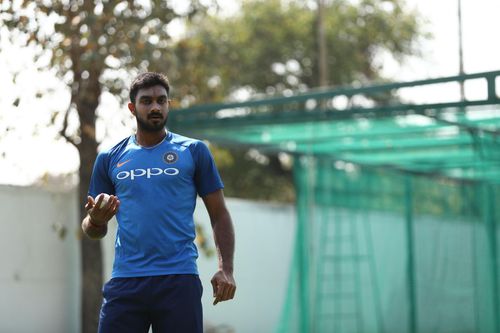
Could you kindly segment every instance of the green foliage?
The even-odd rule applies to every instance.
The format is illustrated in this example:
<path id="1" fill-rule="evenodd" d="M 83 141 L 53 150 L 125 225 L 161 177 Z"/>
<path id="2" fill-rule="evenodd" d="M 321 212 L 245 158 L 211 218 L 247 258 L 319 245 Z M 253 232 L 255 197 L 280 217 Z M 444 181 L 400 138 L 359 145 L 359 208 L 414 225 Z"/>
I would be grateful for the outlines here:
<path id="1" fill-rule="evenodd" d="M 252 94 L 269 93 L 281 93 L 287 89 L 298 90 L 318 86 L 316 11 L 310 2 L 273 0 L 263 1 L 243 1 L 240 14 L 230 17 L 210 16 L 193 22 L 189 27 L 187 37 L 178 42 L 176 49 L 181 75 L 173 81 L 181 83 L 181 96 L 191 95 L 190 102 L 203 103 L 223 100 L 239 89 L 248 89 Z M 383 52 L 391 54 L 397 59 L 416 53 L 418 40 L 423 34 L 417 13 L 405 9 L 403 0 L 380 1 L 376 0 L 364 0 L 359 5 L 343 0 L 335 0 L 326 6 L 324 16 L 328 54 L 327 58 L 330 81 L 333 85 L 344 85 L 381 79 L 380 67 L 375 58 Z M 188 83 L 194 81 L 196 89 Z"/>
<path id="2" fill-rule="evenodd" d="M 243 148 L 234 148 L 226 149 L 212 146 L 211 148 L 220 173 L 225 185 L 224 191 L 226 196 L 233 197 L 237 197 L 263 201 L 290 202 L 294 202 L 295 196 L 291 172 L 291 170 L 282 164 L 277 155 L 263 155 L 254 150 L 249 151 Z"/>
<path id="3" fill-rule="evenodd" d="M 6 1 L 2 3 L 0 22 L 10 28 L 13 38 L 23 38 L 27 44 L 33 44 L 51 53 L 51 67 L 57 69 L 59 75 L 70 84 L 78 82 L 77 90 L 88 83 L 96 83 L 113 93 L 126 98 L 127 82 L 137 71 L 175 69 L 171 51 L 173 43 L 167 25 L 176 18 L 187 18 L 207 9 L 199 1 L 190 1 L 188 7 L 181 13 L 177 12 L 170 2 L 157 0 L 145 1 L 98 0 L 94 1 L 51 1 L 35 0 L 33 1 Z M 123 73 L 123 70 L 132 72 L 128 75 Z"/>
<path id="4" fill-rule="evenodd" d="M 171 3 L 163 0 L 139 1 L 101 0 L 57 1 L 33 0 L 3 1 L 0 6 L 0 24 L 8 27 L 13 39 L 24 41 L 39 52 L 36 56 L 49 55 L 51 60 L 51 66 L 68 86 L 71 94 L 70 104 L 65 112 L 51 118 L 55 121 L 58 117 L 63 119 L 59 134 L 78 149 L 80 159 L 79 176 L 79 203 L 85 202 L 93 164 L 97 153 L 96 126 L 96 112 L 102 93 L 107 90 L 126 101 L 128 81 L 140 71 L 174 69 L 171 50 L 172 40 L 166 25 L 176 18 L 185 18 L 194 15 L 205 8 L 197 0 L 189 1 L 189 7 L 182 13 L 176 12 Z M 81 237 L 82 285 L 82 333 L 96 332 L 101 298 L 99 287 L 103 280 L 102 254 L 100 243 Z M 69 114 L 75 111 L 78 115 L 79 125 L 77 133 L 67 133 Z M 87 213 L 81 203 L 78 225 Z"/>
<path id="5" fill-rule="evenodd" d="M 179 76 L 171 80 L 176 83 L 175 92 L 182 106 L 235 99 L 238 92 L 244 91 L 254 98 L 264 94 L 275 94 L 312 88 L 318 85 L 317 11 L 313 3 L 305 1 L 253 0 L 242 2 L 241 12 L 229 17 L 214 16 L 194 18 L 185 37 L 177 42 L 175 49 Z M 350 1 L 335 0 L 329 2 L 325 9 L 324 17 L 328 54 L 327 58 L 330 82 L 335 85 L 350 85 L 368 81 L 382 80 L 376 57 L 382 53 L 391 54 L 397 59 L 402 59 L 407 55 L 415 54 L 418 41 L 423 35 L 417 13 L 405 9 L 403 0 L 380 1 L 376 0 L 364 0 L 357 5 Z M 220 165 L 228 195 L 263 200 L 289 201 L 294 199 L 291 173 L 282 167 L 276 156 L 268 156 L 269 160 L 276 161 L 273 171 L 267 164 L 259 163 L 244 150 L 231 149 L 232 162 Z M 375 100 L 386 100 L 392 96 L 377 96 Z"/>

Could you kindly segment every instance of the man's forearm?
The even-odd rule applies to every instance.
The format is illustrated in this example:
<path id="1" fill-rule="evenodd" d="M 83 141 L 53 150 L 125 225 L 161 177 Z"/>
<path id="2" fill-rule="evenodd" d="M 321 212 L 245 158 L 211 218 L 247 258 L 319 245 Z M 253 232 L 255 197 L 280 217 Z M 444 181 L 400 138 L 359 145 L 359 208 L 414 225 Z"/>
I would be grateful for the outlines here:
<path id="1" fill-rule="evenodd" d="M 233 264 L 235 241 L 234 231 L 230 215 L 227 211 L 226 213 L 220 216 L 213 224 L 213 230 L 215 243 L 216 245 L 219 262 L 219 269 L 232 274 L 233 272 Z"/>
<path id="2" fill-rule="evenodd" d="M 87 215 L 82 222 L 82 229 L 85 234 L 90 238 L 93 239 L 102 239 L 107 233 L 108 228 L 107 227 L 107 223 L 98 223 L 94 221 L 92 221 L 89 215 Z"/>

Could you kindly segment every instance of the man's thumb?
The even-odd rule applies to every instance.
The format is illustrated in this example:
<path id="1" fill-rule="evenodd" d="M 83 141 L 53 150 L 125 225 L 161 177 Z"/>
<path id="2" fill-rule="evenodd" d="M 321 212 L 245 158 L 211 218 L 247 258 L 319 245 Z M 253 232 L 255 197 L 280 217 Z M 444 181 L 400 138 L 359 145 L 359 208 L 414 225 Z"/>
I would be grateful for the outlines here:
<path id="1" fill-rule="evenodd" d="M 214 278 L 213 280 L 212 278 L 211 282 L 213 289 L 213 295 L 215 298 L 217 291 L 217 284 Z"/>

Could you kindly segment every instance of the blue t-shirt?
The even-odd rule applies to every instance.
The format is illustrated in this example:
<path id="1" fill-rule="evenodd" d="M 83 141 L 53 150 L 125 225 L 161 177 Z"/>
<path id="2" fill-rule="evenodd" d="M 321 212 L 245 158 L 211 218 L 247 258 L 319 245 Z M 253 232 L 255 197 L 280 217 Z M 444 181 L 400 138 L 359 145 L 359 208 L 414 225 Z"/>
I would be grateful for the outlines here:
<path id="1" fill-rule="evenodd" d="M 136 141 L 134 136 L 128 137 L 110 149 L 99 153 L 95 162 L 88 194 L 95 198 L 100 192 L 118 196 L 121 203 L 116 216 L 118 223 L 115 245 L 115 256 L 112 277 L 130 277 L 175 274 L 198 274 L 196 263 L 198 252 L 194 243 L 195 231 L 193 216 L 197 194 L 202 197 L 224 187 L 212 157 L 206 145 L 201 141 L 181 136 L 168 131 L 166 138 L 160 143 L 152 147 L 142 147 Z"/>

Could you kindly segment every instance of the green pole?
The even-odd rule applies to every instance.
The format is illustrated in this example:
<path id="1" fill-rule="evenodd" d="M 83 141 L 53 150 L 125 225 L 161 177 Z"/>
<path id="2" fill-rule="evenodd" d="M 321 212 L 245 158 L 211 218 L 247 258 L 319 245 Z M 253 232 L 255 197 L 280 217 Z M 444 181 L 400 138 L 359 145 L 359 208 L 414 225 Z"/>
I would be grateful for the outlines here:
<path id="1" fill-rule="evenodd" d="M 461 4 L 461 0 L 458 0 L 458 19 L 459 49 L 459 75 L 463 75 L 464 73 L 463 51 L 463 47 L 462 28 L 462 15 Z M 460 80 L 460 97 L 462 102 L 465 101 L 465 97 L 464 82 Z"/>
<path id="2" fill-rule="evenodd" d="M 297 191 L 297 214 L 298 220 L 297 231 L 298 235 L 297 240 L 299 242 L 297 251 L 298 257 L 298 268 L 299 302 L 298 306 L 299 310 L 299 328 L 301 333 L 308 333 L 310 325 L 309 279 L 309 219 L 308 219 L 310 207 L 311 193 L 311 187 L 313 184 L 309 178 L 311 172 L 310 157 L 302 156 L 297 156 L 295 160 L 294 173 Z"/>
<path id="3" fill-rule="evenodd" d="M 415 272 L 414 239 L 413 203 L 412 180 L 410 175 L 405 175 L 405 193 L 406 203 L 405 207 L 407 245 L 407 279 L 408 287 L 409 309 L 409 333 L 416 333 L 417 329 L 416 282 Z"/>
<path id="4" fill-rule="evenodd" d="M 496 76 L 490 75 L 489 74 L 486 78 L 487 82 L 488 98 L 488 100 L 495 101 L 499 100 L 498 99 L 496 93 Z"/>
<path id="5" fill-rule="evenodd" d="M 298 262 L 299 242 L 300 235 L 296 231 L 295 241 L 293 249 L 292 260 L 290 264 L 290 268 L 289 272 L 287 289 L 281 314 L 280 320 L 276 329 L 276 333 L 286 333 L 290 332 L 291 321 L 292 313 L 292 304 L 294 301 L 294 293 L 297 287 L 295 283 L 297 278 L 297 273 L 298 267 L 297 260 Z"/>
<path id="6" fill-rule="evenodd" d="M 370 218 L 370 214 L 369 210 L 365 209 L 365 219 L 364 223 L 365 233 L 365 237 L 367 241 L 367 252 L 371 254 L 369 262 L 369 269 L 371 273 L 373 284 L 373 294 L 375 305 L 375 314 L 377 322 L 378 332 L 376 333 L 384 333 L 384 318 L 381 310 L 382 308 L 381 303 L 380 290 L 380 286 L 378 280 L 378 272 L 376 263 L 375 252 L 373 244 L 373 235 Z M 374 175 L 370 172 L 369 177 L 365 177 L 364 181 L 365 183 L 364 187 L 369 194 L 374 191 L 375 187 L 373 184 Z M 369 202 L 363 205 L 366 207 L 370 207 L 369 209 L 373 209 L 374 208 L 369 206 Z M 367 201 L 369 201 L 367 197 L 365 197 Z"/>
<path id="7" fill-rule="evenodd" d="M 485 183 L 483 185 L 483 201 L 485 205 L 485 213 L 484 213 L 488 239 L 489 257 L 491 271 L 492 287 L 492 291 L 493 309 L 494 313 L 493 317 L 494 323 L 494 332 L 500 332 L 500 325 L 499 320 L 500 314 L 499 293 L 498 282 L 499 284 L 498 276 L 498 256 L 497 237 L 496 233 L 497 231 L 495 217 L 495 206 L 494 202 L 495 194 L 493 190 L 492 185 Z"/>

